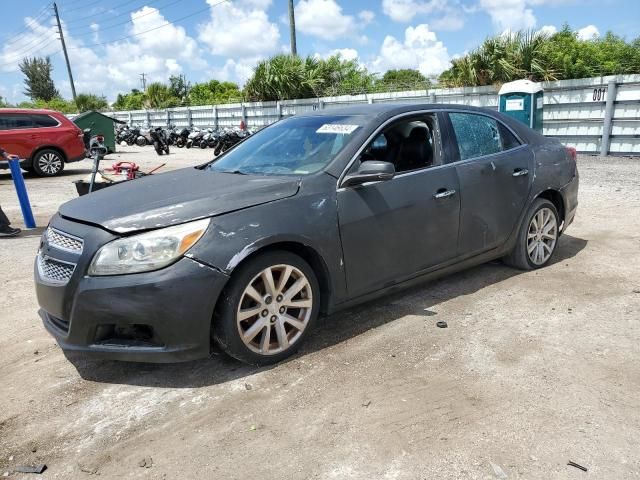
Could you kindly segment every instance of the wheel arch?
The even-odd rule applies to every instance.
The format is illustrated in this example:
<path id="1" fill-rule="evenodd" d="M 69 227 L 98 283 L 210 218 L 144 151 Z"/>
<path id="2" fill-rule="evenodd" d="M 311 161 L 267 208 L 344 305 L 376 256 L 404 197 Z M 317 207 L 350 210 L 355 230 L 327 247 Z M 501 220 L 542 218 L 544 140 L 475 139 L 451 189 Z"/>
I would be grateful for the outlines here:
<path id="1" fill-rule="evenodd" d="M 560 226 L 564 223 L 566 211 L 565 203 L 564 199 L 562 195 L 558 190 L 552 189 L 547 189 L 539 194 L 536 198 L 543 198 L 548 200 L 553 203 L 557 210 L 560 217 Z"/>
<path id="2" fill-rule="evenodd" d="M 331 294 L 332 290 L 331 285 L 331 275 L 328 267 L 325 261 L 318 251 L 310 245 L 297 241 L 288 240 L 286 241 L 278 241 L 264 245 L 252 251 L 242 258 L 237 264 L 233 265 L 233 269 L 229 273 L 231 276 L 236 269 L 250 260 L 262 254 L 272 251 L 284 251 L 292 253 L 299 256 L 307 262 L 315 273 L 320 287 L 321 299 L 320 310 L 321 314 L 327 314 L 330 309 L 332 299 Z"/>
<path id="3" fill-rule="evenodd" d="M 68 162 L 68 157 L 66 153 L 63 149 L 58 146 L 52 145 L 53 146 L 46 145 L 40 146 L 35 149 L 31 155 L 30 160 L 32 164 L 37 155 L 44 150 L 53 150 L 57 152 L 62 155 L 63 160 L 64 164 Z"/>

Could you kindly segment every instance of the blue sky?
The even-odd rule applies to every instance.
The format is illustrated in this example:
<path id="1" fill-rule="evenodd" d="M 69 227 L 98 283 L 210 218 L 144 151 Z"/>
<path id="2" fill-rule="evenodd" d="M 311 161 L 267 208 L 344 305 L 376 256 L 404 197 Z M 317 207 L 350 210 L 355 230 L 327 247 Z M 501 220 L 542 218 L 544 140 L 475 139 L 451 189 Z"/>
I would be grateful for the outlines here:
<path id="1" fill-rule="evenodd" d="M 184 74 L 191 83 L 215 78 L 243 83 L 257 61 L 272 54 L 289 50 L 287 0 L 60 0 L 58 4 L 69 49 L 77 91 L 103 94 L 113 101 L 117 92 L 140 86 L 140 73 L 145 73 L 149 81 L 166 81 L 171 74 Z M 477 46 L 486 36 L 512 29 L 531 28 L 552 32 L 566 21 L 585 38 L 611 31 L 630 39 L 640 36 L 640 0 L 295 0 L 298 54 L 326 56 L 339 51 L 345 58 L 355 58 L 373 72 L 382 72 L 391 68 L 416 68 L 429 76 L 436 76 L 449 65 L 451 59 Z M 22 77 L 17 67 L 23 56 L 50 55 L 54 65 L 54 81 L 64 97 L 70 97 L 69 81 L 54 26 L 51 3 L 47 0 L 4 1 L 3 6 L 3 30 L 0 34 L 0 95 L 12 102 L 24 100 Z"/>

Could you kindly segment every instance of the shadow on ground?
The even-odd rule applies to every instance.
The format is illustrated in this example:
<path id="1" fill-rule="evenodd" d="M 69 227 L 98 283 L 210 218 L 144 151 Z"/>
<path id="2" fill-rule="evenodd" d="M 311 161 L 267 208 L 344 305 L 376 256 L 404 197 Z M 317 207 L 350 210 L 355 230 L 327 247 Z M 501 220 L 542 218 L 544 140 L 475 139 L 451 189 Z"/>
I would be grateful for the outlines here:
<path id="1" fill-rule="evenodd" d="M 294 358 L 337 344 L 407 315 L 436 316 L 432 308 L 453 298 L 474 293 L 486 287 L 506 280 L 524 272 L 505 266 L 499 260 L 466 270 L 439 280 L 432 281 L 335 314 L 320 320 L 305 344 Z M 215 353 L 208 359 L 176 364 L 145 364 L 95 360 L 73 354 L 67 354 L 67 358 L 72 362 L 83 379 L 97 382 L 171 388 L 193 388 L 218 384 L 244 377 L 273 367 L 256 367 L 243 364 L 221 353 Z M 587 240 L 563 234 L 552 263 L 558 263 L 573 257 L 586 247 Z M 435 329 L 436 318 L 431 320 Z"/>

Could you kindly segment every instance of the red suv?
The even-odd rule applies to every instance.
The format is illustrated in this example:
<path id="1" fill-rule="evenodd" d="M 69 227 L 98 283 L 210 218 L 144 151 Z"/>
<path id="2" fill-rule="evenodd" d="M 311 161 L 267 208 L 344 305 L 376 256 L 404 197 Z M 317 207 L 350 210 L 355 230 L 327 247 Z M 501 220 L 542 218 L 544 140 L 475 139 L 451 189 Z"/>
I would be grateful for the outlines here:
<path id="1" fill-rule="evenodd" d="M 82 160 L 85 156 L 85 149 L 82 130 L 62 114 L 58 112 L 46 110 L 1 108 L 0 113 L 0 147 L 9 153 L 17 155 L 22 159 L 21 166 L 26 171 L 33 172 L 39 176 L 55 176 L 63 170 L 65 163 Z M 0 163 L 0 168 L 6 168 L 6 164 Z"/>

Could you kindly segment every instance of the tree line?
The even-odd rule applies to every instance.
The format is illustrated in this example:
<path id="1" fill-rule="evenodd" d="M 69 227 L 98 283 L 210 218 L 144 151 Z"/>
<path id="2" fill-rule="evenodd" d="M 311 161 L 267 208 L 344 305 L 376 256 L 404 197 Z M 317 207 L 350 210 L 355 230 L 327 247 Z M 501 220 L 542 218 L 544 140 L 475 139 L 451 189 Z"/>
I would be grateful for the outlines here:
<path id="1" fill-rule="evenodd" d="M 565 24 L 561 30 L 552 35 L 530 30 L 526 30 L 489 37 L 476 49 L 461 57 L 452 60 L 452 66 L 438 77 L 430 79 L 413 69 L 388 70 L 383 74 L 371 72 L 355 60 L 347 60 L 338 55 L 325 58 L 314 56 L 303 57 L 279 54 L 258 63 L 251 77 L 242 89 L 236 83 L 213 80 L 192 85 L 181 76 L 171 76 L 168 83 L 156 82 L 149 84 L 144 91 L 133 89 L 129 92 L 118 94 L 115 102 L 110 106 L 105 97 L 89 93 L 79 93 L 74 101 L 62 99 L 51 77 L 53 68 L 49 58 L 25 58 L 19 66 L 25 77 L 25 93 L 32 101 L 19 103 L 18 107 L 49 108 L 67 113 L 109 109 L 120 110 L 161 109 L 180 106 L 221 104 L 245 101 L 265 101 L 393 91 L 428 89 L 434 82 L 447 87 L 495 85 L 522 78 L 538 81 L 543 81 L 590 77 L 604 75 L 640 73 L 640 37 L 630 42 L 610 32 L 603 36 L 588 40 L 579 39 L 578 33 Z M 0 96 L 0 107 L 7 105 Z"/>

